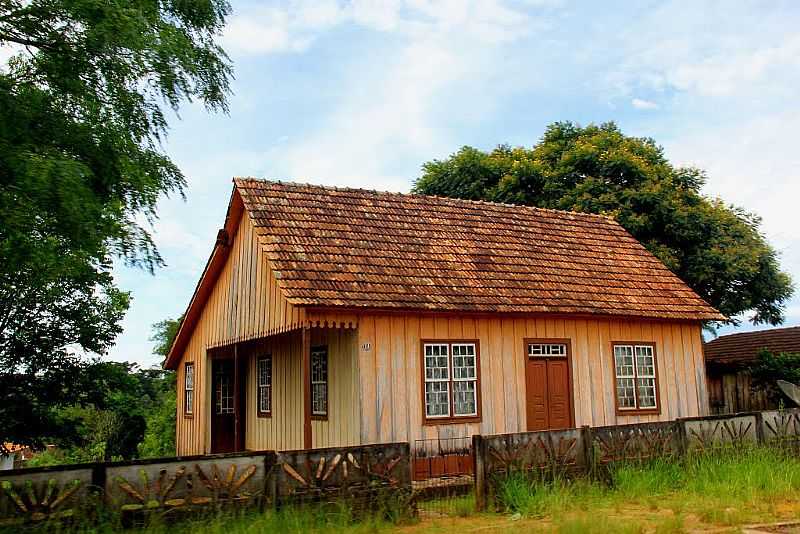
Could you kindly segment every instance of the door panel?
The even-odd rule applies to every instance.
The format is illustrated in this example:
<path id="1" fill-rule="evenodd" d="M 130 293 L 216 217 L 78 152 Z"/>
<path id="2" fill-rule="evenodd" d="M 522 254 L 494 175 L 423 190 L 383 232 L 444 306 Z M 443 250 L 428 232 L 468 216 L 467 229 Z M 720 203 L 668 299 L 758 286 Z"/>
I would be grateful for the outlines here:
<path id="1" fill-rule="evenodd" d="M 234 361 L 230 359 L 217 359 L 212 361 L 212 372 L 211 407 L 212 411 L 211 424 L 211 453 L 217 453 L 235 452 L 236 448 L 236 407 L 235 370 Z"/>
<path id="2" fill-rule="evenodd" d="M 528 431 L 569 428 L 573 425 L 572 416 L 572 395 L 570 375 L 570 362 L 568 357 L 556 357 L 528 356 L 526 362 L 526 389 L 527 425 Z"/>
<path id="3" fill-rule="evenodd" d="M 548 372 L 547 376 L 548 382 L 549 424 L 549 428 L 553 429 L 568 428 L 571 426 L 571 412 L 570 399 L 571 397 L 568 362 L 565 358 L 560 360 L 548 360 L 547 363 Z"/>
<path id="4" fill-rule="evenodd" d="M 548 386 L 546 361 L 529 359 L 526 370 L 527 398 L 527 411 L 528 431 L 543 430 L 549 428 L 548 405 Z"/>

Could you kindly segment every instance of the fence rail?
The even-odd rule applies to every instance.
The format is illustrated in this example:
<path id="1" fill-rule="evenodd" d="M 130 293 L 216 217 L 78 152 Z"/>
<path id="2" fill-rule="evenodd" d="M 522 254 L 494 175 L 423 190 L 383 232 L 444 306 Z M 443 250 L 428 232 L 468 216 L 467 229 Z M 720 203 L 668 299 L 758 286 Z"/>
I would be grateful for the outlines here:
<path id="1" fill-rule="evenodd" d="M 409 443 L 401 443 L 277 452 L 272 451 L 23 469 L 0 472 L 0 527 L 50 520 L 66 520 L 79 515 L 96 513 L 98 504 L 134 517 L 149 513 L 178 514 L 185 511 L 253 506 L 279 506 L 344 500 L 366 509 L 378 499 L 389 497 L 394 502 L 405 498 L 411 514 L 416 497 L 457 497 L 474 487 L 476 508 L 485 510 L 494 497 L 498 480 L 512 472 L 534 473 L 543 477 L 570 476 L 600 473 L 617 463 L 671 457 L 724 448 L 759 443 L 800 450 L 800 408 L 683 419 L 673 421 L 602 427 L 584 427 L 560 430 L 415 441 L 413 449 Z"/>
<path id="2" fill-rule="evenodd" d="M 473 449 L 475 457 L 475 485 L 476 507 L 484 511 L 495 498 L 497 481 L 513 472 L 533 474 L 545 477 L 584 475 L 602 473 L 615 463 L 674 457 L 700 452 L 752 444 L 769 444 L 800 449 L 800 408 L 681 419 L 674 421 L 599 427 L 592 427 L 486 436 L 473 435 Z"/>
<path id="3" fill-rule="evenodd" d="M 74 517 L 93 517 L 98 504 L 120 513 L 123 519 L 149 514 L 175 515 L 194 510 L 286 505 L 347 500 L 357 508 L 366 509 L 386 492 L 411 496 L 410 448 L 407 443 L 388 444 L 281 452 L 272 451 L 51 467 L 14 470 L 0 473 L 0 527 L 52 520 L 68 520 Z"/>

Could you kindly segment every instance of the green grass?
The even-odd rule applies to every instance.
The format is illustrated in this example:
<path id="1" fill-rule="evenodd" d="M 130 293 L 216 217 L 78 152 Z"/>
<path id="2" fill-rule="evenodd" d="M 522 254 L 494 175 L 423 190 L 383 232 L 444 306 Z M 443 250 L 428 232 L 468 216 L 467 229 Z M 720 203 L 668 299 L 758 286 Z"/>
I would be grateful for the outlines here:
<path id="1" fill-rule="evenodd" d="M 309 532 L 358 534 L 380 532 L 396 526 L 403 522 L 393 517 L 380 514 L 355 519 L 352 513 L 345 507 L 334 507 L 318 508 L 307 507 L 303 508 L 288 508 L 278 512 L 271 510 L 261 512 L 249 511 L 200 516 L 179 521 L 167 521 L 156 516 L 151 516 L 146 525 L 124 530 L 132 534 L 252 534 L 266 532 L 285 534 L 304 533 Z M 103 534 L 122 531 L 122 526 L 118 519 L 110 518 L 98 524 L 88 524 L 84 526 L 61 526 L 56 523 L 40 524 L 38 528 L 26 529 L 32 532 L 41 532 L 71 534 Z M 17 532 L 16 527 L 9 530 L 0 530 L 2 534 Z"/>
<path id="2" fill-rule="evenodd" d="M 655 461 L 644 464 L 619 466 L 610 471 L 604 482 L 581 478 L 569 481 L 561 479 L 546 483 L 517 475 L 506 478 L 498 486 L 497 498 L 504 515 L 476 513 L 473 494 L 419 502 L 421 521 L 410 519 L 396 496 L 389 496 L 373 508 L 372 515 L 357 517 L 345 506 L 290 508 L 275 511 L 230 513 L 167 523 L 155 517 L 146 527 L 128 530 L 133 534 L 239 534 L 265 532 L 284 534 L 311 532 L 373 533 L 387 531 L 410 524 L 412 530 L 422 532 L 459 532 L 467 527 L 480 529 L 500 527 L 524 531 L 592 533 L 620 532 L 625 533 L 653 532 L 663 534 L 687 531 L 699 526 L 738 526 L 749 523 L 800 518 L 800 457 L 767 448 L 754 448 L 691 457 L 673 461 Z M 119 531 L 119 521 L 109 518 L 100 525 L 61 531 L 101 534 Z M 41 525 L 35 532 L 60 532 L 56 525 Z"/>
<path id="3" fill-rule="evenodd" d="M 662 524 L 655 525 L 658 532 L 680 531 L 686 513 L 692 513 L 704 522 L 722 525 L 736 525 L 770 516 L 778 502 L 797 499 L 800 494 L 800 459 L 776 450 L 765 448 L 754 448 L 695 456 L 673 461 L 654 461 L 646 464 L 621 466 L 611 470 L 608 484 L 581 479 L 572 481 L 556 480 L 548 483 L 519 476 L 511 476 L 498 485 L 498 500 L 505 511 L 533 518 L 548 518 L 565 521 L 563 531 L 572 531 L 571 521 L 579 521 L 574 528 L 578 531 L 585 527 L 591 532 L 600 522 L 597 518 L 581 519 L 582 513 L 600 509 L 611 510 L 634 506 L 650 512 L 669 511 Z M 591 525 L 581 524 L 586 519 Z"/>

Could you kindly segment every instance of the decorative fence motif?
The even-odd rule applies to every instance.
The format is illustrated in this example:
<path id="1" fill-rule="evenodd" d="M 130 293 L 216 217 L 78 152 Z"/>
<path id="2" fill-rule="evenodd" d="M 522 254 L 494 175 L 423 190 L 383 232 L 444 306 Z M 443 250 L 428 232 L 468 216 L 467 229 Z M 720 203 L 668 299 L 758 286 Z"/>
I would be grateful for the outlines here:
<path id="1" fill-rule="evenodd" d="M 618 462 L 632 462 L 671 457 L 761 443 L 796 450 L 800 449 L 800 409 L 792 409 L 684 419 L 675 421 L 523 433 L 491 436 L 473 436 L 473 448 L 475 456 L 475 482 L 476 504 L 479 509 L 486 509 L 496 494 L 495 486 L 501 477 L 514 472 L 528 473 L 546 477 L 602 473 L 609 466 Z"/>
<path id="2" fill-rule="evenodd" d="M 686 445 L 688 452 L 697 450 L 706 451 L 728 446 L 738 446 L 748 443 L 754 443 L 758 442 L 759 423 L 757 414 L 744 414 L 731 416 L 715 416 L 703 418 L 695 418 L 682 420 L 685 429 Z"/>
<path id="3" fill-rule="evenodd" d="M 367 507 L 390 490 L 395 497 L 401 494 L 411 496 L 411 469 L 409 444 L 401 443 L 275 453 L 271 451 L 122 462 L 14 470 L 0 473 L 0 527 L 49 520 L 67 520 L 80 514 L 84 519 L 92 516 L 99 504 L 119 513 L 124 521 L 148 514 L 170 515 L 195 510 L 215 510 L 232 507 L 275 506 L 350 498 Z"/>
<path id="4" fill-rule="evenodd" d="M 764 442 L 776 444 L 780 446 L 790 448 L 796 451 L 800 448 L 800 409 L 792 410 L 774 410 L 761 412 L 761 438 Z"/>
<path id="5" fill-rule="evenodd" d="M 640 461 L 658 457 L 669 457 L 678 456 L 682 451 L 682 445 L 680 423 L 676 422 L 658 422 L 639 424 L 601 427 L 589 429 L 593 449 L 594 461 L 604 465 L 620 462 Z"/>
<path id="6" fill-rule="evenodd" d="M 458 479 L 474 480 L 477 507 L 484 510 L 494 496 L 497 480 L 514 472 L 549 478 L 594 473 L 615 463 L 677 456 L 759 443 L 800 451 L 800 408 L 687 419 L 664 422 L 472 437 L 471 451 L 463 443 L 412 455 L 409 443 L 400 443 L 280 452 L 260 452 L 27 469 L 0 472 L 0 527 L 54 520 L 63 521 L 79 515 L 90 518 L 99 505 L 132 517 L 153 513 L 166 515 L 199 509 L 257 506 L 278 506 L 346 500 L 365 509 L 379 500 L 405 505 L 407 513 L 414 513 L 414 488 L 419 496 L 434 487 L 435 473 L 432 469 L 411 483 L 420 466 L 413 460 L 442 459 L 441 469 L 454 462 L 459 474 Z M 462 460 L 471 456 L 474 463 L 470 469 Z"/>
<path id="7" fill-rule="evenodd" d="M 273 500 L 277 505 L 345 500 L 359 507 L 369 504 L 391 491 L 396 499 L 403 491 L 410 498 L 411 482 L 410 451 L 408 442 L 357 447 L 318 449 L 281 452 L 277 454 L 277 465 L 271 477 Z"/>
<path id="8" fill-rule="evenodd" d="M 588 468 L 587 445 L 587 432 L 582 429 L 559 430 L 473 437 L 473 449 L 475 456 L 475 480 L 476 502 L 479 509 L 486 509 L 487 501 L 494 498 L 497 480 L 512 473 L 529 474 L 541 477 L 552 478 L 586 472 Z"/>
<path id="9" fill-rule="evenodd" d="M 104 497 L 107 505 L 123 512 L 145 511 L 150 512 L 167 512 L 192 508 L 243 506 L 253 505 L 264 496 L 265 481 L 274 459 L 273 453 L 261 453 L 189 458 L 182 462 L 172 460 L 141 463 L 110 464 L 105 469 Z"/>
<path id="10" fill-rule="evenodd" d="M 0 472 L 0 526 L 9 526 L 56 519 L 69 519 L 86 508 L 90 499 L 89 492 L 93 484 L 93 470 L 91 465 L 65 468 L 44 468 L 28 469 L 23 476 L 5 476 Z"/>

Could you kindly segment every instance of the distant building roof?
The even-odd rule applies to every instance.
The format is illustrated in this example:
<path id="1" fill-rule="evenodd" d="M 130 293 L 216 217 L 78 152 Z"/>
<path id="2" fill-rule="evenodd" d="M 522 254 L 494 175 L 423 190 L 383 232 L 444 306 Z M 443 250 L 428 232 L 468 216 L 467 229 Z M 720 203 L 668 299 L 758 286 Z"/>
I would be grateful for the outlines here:
<path id="1" fill-rule="evenodd" d="M 704 344 L 704 352 L 706 360 L 721 363 L 750 361 L 755 359 L 761 350 L 766 349 L 774 353 L 800 353 L 800 327 L 786 327 L 759 331 L 738 333 L 723 335 L 709 342 Z"/>

